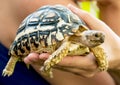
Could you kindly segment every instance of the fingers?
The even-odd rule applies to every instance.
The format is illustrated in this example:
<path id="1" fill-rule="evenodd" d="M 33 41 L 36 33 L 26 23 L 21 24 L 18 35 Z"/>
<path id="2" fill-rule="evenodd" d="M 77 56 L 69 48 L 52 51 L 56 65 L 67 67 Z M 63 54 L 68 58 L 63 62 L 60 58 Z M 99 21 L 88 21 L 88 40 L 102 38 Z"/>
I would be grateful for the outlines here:
<path id="1" fill-rule="evenodd" d="M 108 29 L 107 25 L 105 25 L 105 23 L 93 16 L 87 12 L 80 9 L 70 4 L 68 6 L 69 9 L 83 19 L 84 22 L 85 20 L 85 22 L 88 26 L 90 29 L 101 30 L 101 31 L 105 30 L 106 27 Z"/>
<path id="2" fill-rule="evenodd" d="M 94 76 L 98 71 L 99 70 L 94 69 L 96 70 L 85 70 L 77 68 L 73 68 L 61 66 L 56 66 L 53 68 L 58 69 L 64 71 L 69 72 L 73 74 L 78 75 L 84 77 L 88 77 L 86 78 Z"/>
<path id="3" fill-rule="evenodd" d="M 95 58 L 91 52 L 89 55 L 85 56 L 71 56 L 73 57 L 69 56 L 65 57 L 60 63 L 58 63 L 59 66 L 63 66 L 66 67 L 64 66 L 69 67 L 75 67 L 81 69 L 88 69 L 89 68 L 94 69 L 92 68 L 96 69 L 97 67 L 97 66 Z"/>
<path id="4" fill-rule="evenodd" d="M 117 43 L 119 39 L 119 36 L 114 33 L 114 31 L 112 31 L 110 27 L 100 20 L 93 16 L 87 12 L 77 8 L 70 4 L 69 3 L 68 8 L 76 14 L 83 19 L 90 29 L 94 30 L 98 30 L 104 32 L 105 36 L 105 43 L 101 45 L 105 46 L 104 47 L 105 50 L 106 48 L 107 53 L 111 53 L 110 52 L 111 47 L 114 47 L 115 44 L 119 44 Z"/>
<path id="5" fill-rule="evenodd" d="M 32 64 L 30 63 L 37 62 L 39 59 L 39 54 L 35 53 L 31 53 L 26 57 L 24 58 L 24 62 L 27 64 Z"/>
<path id="6" fill-rule="evenodd" d="M 62 70 L 68 72 L 78 75 L 85 77 L 91 77 L 96 74 L 97 71 L 98 73 L 98 70 L 95 58 L 91 52 L 89 55 L 85 56 L 67 56 L 58 64 L 53 67 L 53 68 Z M 27 64 L 31 64 L 31 65 L 35 70 L 36 68 L 38 72 L 40 68 L 43 63 L 49 56 L 49 54 L 45 53 L 40 54 L 40 55 L 36 53 L 30 53 L 25 59 L 24 57 L 24 62 Z"/>
<path id="7" fill-rule="evenodd" d="M 74 67 L 84 69 L 87 69 L 85 68 L 89 69 L 87 67 L 96 68 L 97 68 L 96 62 L 95 58 L 91 52 L 90 54 L 84 57 L 80 56 L 68 56 L 63 59 L 58 65 L 63 66 L 70 67 Z M 40 54 L 35 53 L 30 53 L 26 58 L 25 56 L 24 61 L 26 64 L 30 64 L 34 62 L 40 62 L 40 60 L 46 60 L 49 56 L 49 54 L 47 53 L 43 53 L 39 55 Z"/>
<path id="8" fill-rule="evenodd" d="M 64 58 L 61 62 L 57 64 L 54 68 L 62 70 L 68 72 L 78 75 L 85 77 L 90 77 L 94 76 L 97 72 L 99 72 L 98 66 L 97 65 L 96 60 L 92 53 L 88 54 L 90 55 L 85 56 L 81 57 L 83 56 L 68 56 Z"/>
<path id="9" fill-rule="evenodd" d="M 43 53 L 39 55 L 39 59 L 44 60 L 46 60 L 49 56 L 51 54 L 45 53 Z"/>
<path id="10" fill-rule="evenodd" d="M 48 53 L 44 53 L 40 54 L 36 53 L 31 53 L 26 57 L 24 58 L 24 62 L 27 64 L 31 64 L 43 61 L 47 59 L 49 55 Z"/>
<path id="11" fill-rule="evenodd" d="M 76 7 L 70 4 L 69 3 L 68 8 L 76 14 L 84 20 L 82 21 L 86 21 L 85 22 L 88 26 L 90 29 L 103 31 L 104 32 L 107 39 L 110 40 L 109 38 L 112 37 L 114 37 L 118 39 L 120 38 L 112 31 L 110 27 L 100 20 L 93 16 L 87 12 Z M 112 39 L 111 38 L 111 40 L 112 40 Z"/>

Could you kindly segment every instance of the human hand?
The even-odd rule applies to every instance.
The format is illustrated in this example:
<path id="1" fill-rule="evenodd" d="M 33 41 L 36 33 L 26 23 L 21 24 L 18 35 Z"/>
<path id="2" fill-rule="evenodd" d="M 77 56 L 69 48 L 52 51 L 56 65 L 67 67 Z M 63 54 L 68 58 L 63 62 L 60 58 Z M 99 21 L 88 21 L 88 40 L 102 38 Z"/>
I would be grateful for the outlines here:
<path id="1" fill-rule="evenodd" d="M 103 31 L 105 34 L 105 41 L 102 45 L 102 46 L 106 52 L 107 56 L 108 56 L 109 66 L 110 69 L 114 69 L 112 68 L 116 69 L 120 68 L 119 65 L 120 65 L 119 60 L 120 62 L 120 58 L 118 54 L 120 51 L 120 46 L 119 44 L 120 40 L 119 36 L 112 31 L 110 27 L 105 24 L 105 23 L 98 19 L 86 12 L 71 5 L 67 6 L 70 7 L 68 8 L 72 10 L 70 11 L 72 11 L 76 14 L 83 19 L 83 21 L 87 24 L 90 29 L 95 30 Z"/>
<path id="2" fill-rule="evenodd" d="M 74 74 L 83 76 L 84 77 L 90 77 L 96 74 L 97 71 L 98 73 L 98 70 L 95 58 L 91 52 L 89 55 L 85 56 L 69 56 L 65 57 L 62 61 L 52 68 L 57 69 L 59 69 L 63 71 L 69 72 Z M 24 60 L 24 61 L 26 64 L 30 64 L 37 72 L 41 74 L 40 69 L 43 64 L 44 61 L 48 58 L 49 54 L 45 53 L 40 54 L 40 55 L 36 53 L 32 53 L 28 55 Z"/>
<path id="3" fill-rule="evenodd" d="M 71 57 L 69 56 L 63 59 L 63 61 L 56 65 L 54 68 L 61 69 L 68 72 L 73 72 L 71 73 L 77 74 L 88 77 L 93 76 L 98 70 L 97 71 L 97 66 L 95 58 L 94 59 L 93 54 L 91 54 L 87 55 L 91 57 L 83 57 L 77 56 Z M 27 61 L 32 61 L 30 63 L 33 67 L 43 65 L 39 63 L 34 63 L 33 65 L 33 62 L 42 62 L 40 61 L 45 59 L 45 61 L 48 57 L 49 56 L 45 57 L 47 56 L 43 57 L 44 56 L 40 57 L 40 56 L 41 55 L 36 54 L 32 55 L 32 58 L 31 56 L 30 58 L 31 55 L 30 55 L 26 58 L 30 59 Z M 37 57 L 33 57 L 33 56 L 36 56 L 34 55 L 39 56 Z M 40 69 L 40 67 L 36 70 L 39 71 L 38 69 Z"/>
<path id="4" fill-rule="evenodd" d="M 79 56 L 71 56 L 73 57 L 69 56 L 65 57 L 61 62 L 54 67 L 55 68 L 63 70 L 69 72 L 76 74 L 78 74 L 82 76 L 89 77 L 90 77 L 96 74 L 97 71 L 98 73 L 96 61 L 93 55 L 94 54 L 90 54 L 84 57 L 82 55 L 81 57 Z M 88 13 L 72 6 L 71 5 L 67 6 L 75 13 L 84 20 L 90 29 L 99 30 L 105 32 L 106 39 L 104 45 L 103 43 L 103 47 L 108 55 L 110 59 L 114 59 L 113 55 L 114 56 L 116 51 L 114 52 L 112 48 L 114 47 L 116 50 L 115 44 L 118 45 L 118 42 L 119 38 L 105 23 L 97 19 Z M 42 64 L 38 62 L 40 62 L 46 60 L 48 58 L 49 54 L 39 54 L 41 55 L 34 53 L 33 53 L 29 55 L 24 59 L 25 63 L 30 64 L 36 69 L 36 71 L 40 72 L 40 67 Z M 113 67 L 111 64 L 110 67 Z M 112 43 L 111 41 L 112 39 Z"/>

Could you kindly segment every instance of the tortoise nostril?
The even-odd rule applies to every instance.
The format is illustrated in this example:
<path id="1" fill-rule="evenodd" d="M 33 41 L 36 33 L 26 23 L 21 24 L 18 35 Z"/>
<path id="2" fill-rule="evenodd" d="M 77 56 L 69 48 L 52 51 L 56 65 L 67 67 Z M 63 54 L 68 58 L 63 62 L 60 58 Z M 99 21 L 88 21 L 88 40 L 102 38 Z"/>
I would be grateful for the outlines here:
<path id="1" fill-rule="evenodd" d="M 102 44 L 104 42 L 104 38 L 101 38 L 100 41 Z"/>

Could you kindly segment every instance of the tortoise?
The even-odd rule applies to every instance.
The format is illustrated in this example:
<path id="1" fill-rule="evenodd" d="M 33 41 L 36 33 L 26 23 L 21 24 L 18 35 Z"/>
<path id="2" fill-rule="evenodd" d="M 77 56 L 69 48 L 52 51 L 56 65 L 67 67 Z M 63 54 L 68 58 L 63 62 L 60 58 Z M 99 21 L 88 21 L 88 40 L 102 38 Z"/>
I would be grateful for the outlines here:
<path id="1" fill-rule="evenodd" d="M 70 10 L 66 7 L 61 5 L 46 5 L 42 7 L 41 7 L 37 10 L 26 17 L 22 22 L 19 27 L 17 31 L 16 36 L 13 42 L 10 47 L 9 51 L 8 55 L 9 53 L 10 58 L 6 66 L 3 71 L 2 75 L 5 76 L 10 76 L 13 74 L 17 61 L 22 60 L 22 58 L 26 57 L 29 53 L 33 52 L 40 53 L 38 54 L 46 52 L 51 54 L 47 60 L 46 59 L 44 63 L 40 70 L 41 72 L 50 77 L 53 77 L 52 71 L 52 67 L 53 67 L 61 61 L 65 56 L 70 55 L 86 55 L 92 52 L 96 58 L 99 70 L 102 71 L 108 70 L 107 69 L 108 67 L 108 63 L 106 57 L 107 57 L 105 53 L 103 48 L 100 46 L 103 42 L 104 43 L 105 38 L 105 34 L 103 32 L 95 30 L 89 30 L 89 29 L 84 21 Z"/>

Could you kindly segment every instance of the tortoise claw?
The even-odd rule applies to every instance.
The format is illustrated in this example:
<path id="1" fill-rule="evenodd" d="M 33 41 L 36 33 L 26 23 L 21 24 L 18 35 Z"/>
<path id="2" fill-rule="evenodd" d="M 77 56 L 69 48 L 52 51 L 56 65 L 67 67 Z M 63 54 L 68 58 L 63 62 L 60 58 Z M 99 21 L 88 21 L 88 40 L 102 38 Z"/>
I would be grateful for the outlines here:
<path id="1" fill-rule="evenodd" d="M 48 69 L 50 70 L 45 70 L 44 66 L 43 65 L 40 69 L 41 73 L 46 76 L 50 78 L 53 78 L 52 68 Z"/>
<path id="2" fill-rule="evenodd" d="M 13 72 L 9 71 L 5 69 L 4 69 L 2 73 L 2 76 L 5 76 L 3 77 L 7 76 L 8 76 L 8 77 L 12 75 Z"/>
<path id="3" fill-rule="evenodd" d="M 106 61 L 107 62 L 103 61 L 103 63 L 100 63 L 102 64 L 98 67 L 100 71 L 106 71 L 108 68 L 108 62 Z"/>

